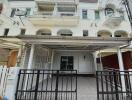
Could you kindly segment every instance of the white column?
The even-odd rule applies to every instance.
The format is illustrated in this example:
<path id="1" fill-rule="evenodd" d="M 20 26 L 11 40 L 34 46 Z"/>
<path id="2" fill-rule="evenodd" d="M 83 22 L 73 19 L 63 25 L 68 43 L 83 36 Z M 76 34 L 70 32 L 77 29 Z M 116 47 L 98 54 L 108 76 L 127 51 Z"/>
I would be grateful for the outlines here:
<path id="1" fill-rule="evenodd" d="M 23 65 L 25 65 L 25 64 L 27 53 L 28 49 L 29 48 L 25 47 L 24 51 L 21 51 L 25 53 L 22 53 L 22 57 L 23 57 L 21 61 L 22 62 L 20 67 L 23 68 L 27 67 Z"/>
<path id="2" fill-rule="evenodd" d="M 121 71 L 124 71 L 124 67 L 122 55 L 121 50 L 120 48 L 117 49 L 118 53 L 117 51 L 118 55 L 119 70 Z M 125 88 L 125 79 L 123 74 L 125 73 L 123 72 L 121 72 L 121 77 L 122 87 L 123 91 L 127 90 Z"/>
<path id="3" fill-rule="evenodd" d="M 99 50 L 99 54 L 100 64 L 100 69 L 99 70 L 103 71 L 103 66 L 101 53 Z"/>
<path id="4" fill-rule="evenodd" d="M 27 69 L 31 69 L 32 65 L 33 58 L 35 46 L 36 45 L 32 44 L 31 47 L 29 58 L 28 65 Z"/>
<path id="5" fill-rule="evenodd" d="M 95 71 L 99 70 L 97 68 L 97 59 L 96 61 L 97 57 L 96 51 L 94 54 L 93 52 L 94 63 Z"/>
<path id="6" fill-rule="evenodd" d="M 122 49 L 118 48 L 118 57 L 119 67 L 120 71 L 124 71 L 124 67 L 122 55 L 121 50 Z"/>
<path id="7" fill-rule="evenodd" d="M 22 45 L 19 49 L 17 56 L 17 61 L 15 67 L 20 67 L 20 62 L 22 50 Z"/>
<path id="8" fill-rule="evenodd" d="M 34 52 L 35 46 L 36 45 L 32 44 L 31 47 L 29 58 L 28 65 L 27 69 L 31 69 L 32 68 L 32 64 Z M 26 75 L 25 83 L 24 88 L 25 91 L 26 89 L 26 88 L 28 80 L 28 75 Z M 24 93 L 24 95 L 25 95 L 25 94 Z"/>
<path id="9" fill-rule="evenodd" d="M 53 66 L 54 56 L 54 50 L 52 50 L 51 61 L 51 70 L 53 70 Z"/>

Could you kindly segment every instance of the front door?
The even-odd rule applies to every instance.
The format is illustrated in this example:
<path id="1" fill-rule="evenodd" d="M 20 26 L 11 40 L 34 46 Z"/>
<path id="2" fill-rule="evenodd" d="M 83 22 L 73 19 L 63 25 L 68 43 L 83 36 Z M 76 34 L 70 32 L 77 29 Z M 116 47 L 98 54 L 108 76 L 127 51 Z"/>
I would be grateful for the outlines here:
<path id="1" fill-rule="evenodd" d="M 73 56 L 61 56 L 61 59 L 60 70 L 73 70 Z"/>

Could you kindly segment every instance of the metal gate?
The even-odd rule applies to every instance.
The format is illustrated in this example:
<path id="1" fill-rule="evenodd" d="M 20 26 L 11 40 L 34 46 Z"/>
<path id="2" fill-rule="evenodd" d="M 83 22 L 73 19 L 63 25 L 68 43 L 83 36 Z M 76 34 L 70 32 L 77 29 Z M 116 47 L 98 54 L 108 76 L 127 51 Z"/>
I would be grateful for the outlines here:
<path id="1" fill-rule="evenodd" d="M 15 96 L 15 100 L 77 100 L 77 72 L 76 70 L 64 71 L 57 70 L 53 70 L 31 69 L 29 70 L 25 69 L 21 69 L 19 73 L 18 79 L 16 92 Z"/>
<path id="2" fill-rule="evenodd" d="M 96 72 L 97 86 L 97 100 L 132 100 L 132 71 L 124 71 L 112 70 L 108 70 L 106 71 L 98 71 Z"/>

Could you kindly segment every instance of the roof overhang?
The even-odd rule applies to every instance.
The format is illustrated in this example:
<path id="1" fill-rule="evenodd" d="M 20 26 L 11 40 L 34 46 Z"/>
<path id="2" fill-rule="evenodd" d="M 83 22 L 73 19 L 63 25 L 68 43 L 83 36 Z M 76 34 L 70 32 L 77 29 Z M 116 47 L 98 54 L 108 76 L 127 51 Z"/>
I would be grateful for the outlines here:
<path id="1" fill-rule="evenodd" d="M 37 35 L 39 36 L 34 35 L 34 36 L 29 35 L 25 35 L 23 36 L 17 36 L 17 38 L 21 40 L 23 42 L 29 44 L 40 44 L 40 45 L 48 47 L 52 49 L 56 49 L 69 50 L 86 50 L 93 51 L 102 50 L 102 49 L 118 47 L 123 45 L 127 45 L 131 40 L 131 38 L 115 38 L 109 37 L 105 38 L 99 37 L 77 37 L 61 36 L 44 36 L 40 35 L 42 36 Z"/>
<path id="2" fill-rule="evenodd" d="M 21 40 L 14 37 L 0 37 L 0 48 L 7 49 L 19 49 L 22 44 Z"/>

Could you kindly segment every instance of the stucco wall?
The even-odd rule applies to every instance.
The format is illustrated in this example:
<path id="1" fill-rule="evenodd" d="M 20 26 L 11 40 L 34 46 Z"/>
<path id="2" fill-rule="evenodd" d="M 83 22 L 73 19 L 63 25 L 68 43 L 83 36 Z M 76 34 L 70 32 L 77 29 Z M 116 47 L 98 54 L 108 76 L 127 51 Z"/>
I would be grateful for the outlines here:
<path id="1" fill-rule="evenodd" d="M 80 74 L 93 74 L 95 71 L 94 62 L 92 54 L 91 54 L 88 52 L 83 52 L 79 51 L 81 52 L 77 51 L 56 51 L 54 54 L 53 69 L 60 69 L 60 66 L 61 56 L 73 56 L 74 60 L 73 63 L 74 61 L 74 69 L 79 71 L 77 72 Z"/>

